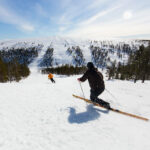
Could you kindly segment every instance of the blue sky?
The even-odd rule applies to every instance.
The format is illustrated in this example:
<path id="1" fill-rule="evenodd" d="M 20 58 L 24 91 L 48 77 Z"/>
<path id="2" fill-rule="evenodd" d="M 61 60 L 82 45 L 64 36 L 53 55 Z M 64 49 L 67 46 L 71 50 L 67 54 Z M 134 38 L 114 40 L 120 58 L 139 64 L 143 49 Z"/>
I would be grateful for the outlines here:
<path id="1" fill-rule="evenodd" d="M 55 36 L 59 35 L 62 36 L 81 37 L 97 39 L 105 37 L 107 38 L 111 37 L 132 38 L 141 38 L 150 39 L 150 0 L 87 0 L 0 0 L 0 39 L 30 38 L 35 37 L 40 37 Z"/>

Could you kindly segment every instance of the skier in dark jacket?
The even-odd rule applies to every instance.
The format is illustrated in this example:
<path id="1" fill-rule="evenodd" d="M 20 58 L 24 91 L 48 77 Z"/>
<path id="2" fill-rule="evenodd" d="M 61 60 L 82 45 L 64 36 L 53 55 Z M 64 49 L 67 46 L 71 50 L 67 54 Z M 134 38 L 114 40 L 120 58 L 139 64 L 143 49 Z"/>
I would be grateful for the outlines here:
<path id="1" fill-rule="evenodd" d="M 83 82 L 88 79 L 89 83 L 89 84 L 91 88 L 90 93 L 91 91 L 90 97 L 91 101 L 95 102 L 103 106 L 103 107 L 110 108 L 110 107 L 109 103 L 106 102 L 101 99 L 98 98 L 99 95 L 104 91 L 105 87 L 103 79 L 103 75 L 96 69 L 98 68 L 95 68 L 92 62 L 88 62 L 87 67 L 88 69 L 81 78 L 78 78 L 78 82 L 79 81 Z"/>

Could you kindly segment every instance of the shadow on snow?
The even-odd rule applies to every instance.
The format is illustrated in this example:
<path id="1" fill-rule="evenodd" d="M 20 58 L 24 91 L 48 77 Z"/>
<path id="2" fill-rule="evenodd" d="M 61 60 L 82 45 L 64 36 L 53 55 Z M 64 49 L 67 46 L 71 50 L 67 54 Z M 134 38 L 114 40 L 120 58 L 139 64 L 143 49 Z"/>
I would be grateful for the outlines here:
<path id="1" fill-rule="evenodd" d="M 89 121 L 92 121 L 98 119 L 100 117 L 100 113 L 98 112 L 101 112 L 106 114 L 110 111 L 106 110 L 102 110 L 94 108 L 93 105 L 88 105 L 87 108 L 86 112 L 76 113 L 76 112 L 75 108 L 69 107 L 70 111 L 70 116 L 69 114 L 68 121 L 71 123 L 79 123 L 77 124 L 85 123 Z"/>

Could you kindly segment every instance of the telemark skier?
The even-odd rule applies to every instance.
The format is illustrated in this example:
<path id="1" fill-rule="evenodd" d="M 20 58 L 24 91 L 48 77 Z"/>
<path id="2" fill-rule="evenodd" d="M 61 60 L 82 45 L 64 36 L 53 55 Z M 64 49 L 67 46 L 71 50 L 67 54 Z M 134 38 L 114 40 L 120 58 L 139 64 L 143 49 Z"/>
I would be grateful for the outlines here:
<path id="1" fill-rule="evenodd" d="M 52 81 L 50 82 L 55 83 L 55 80 L 53 78 L 53 74 L 51 72 L 48 76 L 48 78 Z"/>
<path id="2" fill-rule="evenodd" d="M 104 91 L 105 87 L 103 79 L 103 77 L 102 73 L 101 73 L 96 69 L 98 68 L 95 68 L 92 62 L 88 62 L 87 65 L 88 70 L 87 70 L 81 78 L 78 78 L 78 82 L 79 81 L 83 82 L 88 79 L 90 87 L 91 87 L 90 93 L 90 97 L 91 101 L 99 104 L 103 106 L 104 107 L 109 109 L 110 107 L 109 103 L 106 102 L 101 99 L 98 98 L 99 95 Z"/>

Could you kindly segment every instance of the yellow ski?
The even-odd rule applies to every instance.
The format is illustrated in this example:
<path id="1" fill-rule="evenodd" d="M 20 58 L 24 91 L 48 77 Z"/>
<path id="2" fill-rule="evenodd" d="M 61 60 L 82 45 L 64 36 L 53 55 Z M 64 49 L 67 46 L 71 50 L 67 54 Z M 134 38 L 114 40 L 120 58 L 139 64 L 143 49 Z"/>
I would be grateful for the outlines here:
<path id="1" fill-rule="evenodd" d="M 149 121 L 149 119 L 139 116 L 132 114 L 121 111 L 117 109 L 110 108 L 107 110 L 110 110 L 114 112 L 115 112 L 128 116 L 132 117 L 146 121 Z M 106 109 L 108 109 L 104 107 L 97 103 L 95 103 L 88 99 L 82 98 L 84 97 L 77 96 L 73 94 L 73 97 L 80 99 L 81 99 L 96 106 L 101 107 Z"/>

